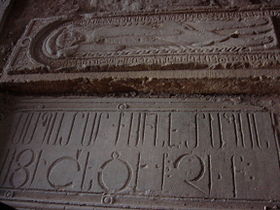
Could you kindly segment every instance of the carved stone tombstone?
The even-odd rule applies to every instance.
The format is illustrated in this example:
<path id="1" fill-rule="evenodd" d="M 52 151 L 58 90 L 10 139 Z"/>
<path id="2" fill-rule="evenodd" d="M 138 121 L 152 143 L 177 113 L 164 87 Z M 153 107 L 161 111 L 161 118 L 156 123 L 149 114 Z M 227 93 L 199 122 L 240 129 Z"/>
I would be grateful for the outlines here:
<path id="1" fill-rule="evenodd" d="M 1 122 L 0 167 L 0 200 L 17 207 L 37 207 L 45 203 L 55 208 L 78 209 L 88 209 L 94 207 L 135 208 L 173 208 L 204 207 L 227 208 L 231 206 L 236 209 L 259 208 L 273 206 L 280 202 L 279 140 L 276 134 L 277 121 L 273 113 L 257 106 L 193 99 L 184 100 L 158 99 L 56 99 L 23 99 L 14 102 L 13 111 Z"/>
<path id="2" fill-rule="evenodd" d="M 129 90 L 145 92 L 196 93 L 255 93 L 256 87 L 264 87 L 257 90 L 261 92 L 278 92 L 279 88 L 279 40 L 279 10 L 278 6 L 263 5 L 261 9 L 252 3 L 245 9 L 239 9 L 220 7 L 224 3 L 203 1 L 192 9 L 168 11 L 170 10 L 161 11 L 145 10 L 133 12 L 120 9 L 120 12 L 99 14 L 100 13 L 89 13 L 78 15 L 69 15 L 32 20 L 19 40 L 9 60 L 2 77 L 2 83 L 4 87 L 19 87 L 17 91 L 34 91 L 34 86 L 37 87 L 35 92 L 79 92 L 90 93 L 95 92 L 111 92 L 120 86 L 122 90 Z M 44 84 L 52 84 L 49 88 Z M 244 80 L 248 82 L 244 86 Z M 230 1 L 235 5 L 234 1 Z"/>
<path id="3" fill-rule="evenodd" d="M 141 209 L 278 209 L 280 205 L 280 180 L 279 97 L 270 103 L 260 98 L 244 101 L 231 97 L 187 97 L 183 99 L 133 98 L 57 97 L 5 97 L 0 94 L 0 201 L 19 209 Z M 33 18 L 16 44 L 0 78 L 0 90 L 21 93 L 44 94 L 130 92 L 153 93 L 280 93 L 279 79 L 280 55 L 280 2 L 276 0 L 189 0 L 83 0 L 75 3 L 69 14 L 44 18 Z M 7 1 L 0 0 L 0 18 L 5 10 Z"/>

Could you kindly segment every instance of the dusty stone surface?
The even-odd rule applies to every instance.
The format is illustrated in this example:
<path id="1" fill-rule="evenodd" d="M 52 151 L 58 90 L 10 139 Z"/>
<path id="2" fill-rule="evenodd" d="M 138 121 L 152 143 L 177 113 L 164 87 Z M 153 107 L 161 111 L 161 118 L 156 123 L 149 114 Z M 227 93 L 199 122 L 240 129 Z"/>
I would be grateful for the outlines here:
<path id="1" fill-rule="evenodd" d="M 22 98 L 10 99 L 13 106 L 12 110 L 2 122 L 0 128 L 1 135 L 0 178 L 0 200 L 15 207 L 35 208 L 46 202 L 53 208 L 63 208 L 70 209 L 82 203 L 81 209 L 88 209 L 93 207 L 140 208 L 201 208 L 268 209 L 280 204 L 280 191 L 279 146 L 278 132 L 279 122 L 279 99 L 235 97 L 194 97 L 182 99 L 173 99 L 83 98 Z"/>
<path id="2" fill-rule="evenodd" d="M 28 0 L 25 1 L 15 0 L 12 5 L 12 7 L 6 21 L 0 36 L 0 72 L 2 72 L 4 66 L 7 61 L 9 55 L 10 55 L 13 48 L 17 41 L 23 33 L 26 26 L 32 18 L 41 17 L 48 17 L 58 15 L 63 15 L 71 13 L 77 10 L 77 2 L 70 0 L 65 1 L 57 0 L 48 0 L 44 1 Z"/>
<path id="3" fill-rule="evenodd" d="M 12 1 L 13 0 L 1 0 L 0 3 L 0 33 L 2 29 L 2 28 L 8 12 L 9 7 L 10 8 Z"/>
<path id="4" fill-rule="evenodd" d="M 280 98 L 276 96 L 270 97 L 224 96 L 188 97 L 184 93 L 263 94 L 279 93 L 279 0 L 242 1 L 230 0 L 157 1 L 143 0 L 91 0 L 79 1 L 52 0 L 40 1 L 16 1 L 0 36 L 0 73 L 10 55 L 8 64 L 0 80 L 0 92 L 8 91 L 18 94 L 104 94 L 133 96 L 137 99 L 67 97 L 53 98 L 16 98 L 0 95 L 0 201 L 20 209 L 42 208 L 59 209 L 127 209 L 131 208 L 160 209 L 226 209 L 278 209 L 280 205 L 279 178 L 279 143 Z M 150 95 L 164 96 L 168 99 L 142 98 Z"/>
<path id="5" fill-rule="evenodd" d="M 257 93 L 261 94 L 279 92 L 278 71 L 279 61 L 278 44 L 279 34 L 278 1 L 212 1 L 167 1 L 161 5 L 156 1 L 121 1 L 108 3 L 104 1 L 56 2 L 46 1 L 45 8 L 61 4 L 60 9 L 52 12 L 47 10 L 37 15 L 22 16 L 21 20 L 26 22 L 34 17 L 47 17 L 53 14 L 62 15 L 45 19 L 33 19 L 18 42 L 1 78 L 2 90 L 10 90 L 23 93 L 35 93 L 60 94 L 62 90 L 66 93 L 84 93 L 88 94 L 132 91 L 149 93 L 156 93 L 164 91 L 170 93 Z M 32 11 L 28 2 L 24 11 Z M 244 83 L 248 84 L 244 89 Z"/>
<path id="6" fill-rule="evenodd" d="M 76 72 L 98 72 L 107 71 L 111 72 L 169 70 L 190 69 L 194 70 L 201 69 L 240 69 L 277 68 L 280 61 L 277 35 L 273 20 L 278 24 L 279 10 L 267 10 L 261 11 L 250 11 L 229 13 L 228 11 L 192 13 L 170 13 L 143 15 L 130 15 L 103 17 L 97 17 L 91 14 L 70 17 L 66 16 L 32 20 L 28 26 L 24 34 L 18 42 L 6 67 L 5 73 L 11 74 L 46 73 L 55 73 L 65 71 L 70 74 Z"/>
<path id="7" fill-rule="evenodd" d="M 128 11 L 132 12 L 139 11 L 152 11 L 156 10 L 158 11 L 175 10 L 194 9 L 192 8 L 198 9 L 212 7 L 217 8 L 222 7 L 226 7 L 230 8 L 235 7 L 262 6 L 278 6 L 280 5 L 279 1 L 275 0 L 187 0 L 189 1 L 181 0 L 167 0 L 163 1 L 159 0 L 109 0 L 105 1 L 99 0 L 83 0 L 79 3 L 81 11 L 86 12 L 93 12 L 102 13 L 107 12 L 111 14 L 116 13 L 122 11 Z"/>

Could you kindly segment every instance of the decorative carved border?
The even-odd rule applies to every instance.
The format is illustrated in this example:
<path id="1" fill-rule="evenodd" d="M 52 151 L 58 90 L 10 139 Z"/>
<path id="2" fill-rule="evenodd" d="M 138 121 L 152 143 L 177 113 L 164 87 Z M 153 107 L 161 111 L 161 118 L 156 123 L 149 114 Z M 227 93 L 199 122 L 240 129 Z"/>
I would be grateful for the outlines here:
<path id="1" fill-rule="evenodd" d="M 41 38 L 46 32 L 60 25 L 76 23 L 78 19 L 80 24 L 91 24 L 95 25 L 112 24 L 122 24 L 126 25 L 133 24 L 143 24 L 156 22 L 169 21 L 182 22 L 186 20 L 226 20 L 258 17 L 271 18 L 279 17 L 280 9 L 275 9 L 253 10 L 238 11 L 221 9 L 218 11 L 199 12 L 195 11 L 187 13 L 183 12 L 169 13 L 151 13 L 127 14 L 111 16 L 96 16 L 89 14 L 78 16 L 65 16 L 42 19 L 33 19 L 27 27 L 25 32 L 18 42 L 5 68 L 5 72 L 9 74 L 57 73 L 60 72 L 66 72 L 70 73 L 77 72 L 98 72 L 103 71 L 116 72 L 120 71 L 159 70 L 202 69 L 234 69 L 239 68 L 248 69 L 252 68 L 256 69 L 261 68 L 278 68 L 280 61 L 280 55 L 278 49 L 256 52 L 243 52 L 242 48 L 213 49 L 203 48 L 205 49 L 199 49 L 175 47 L 167 50 L 162 48 L 130 52 L 124 50 L 114 53 L 106 53 L 84 54 L 82 58 L 69 58 L 47 61 L 42 55 L 37 53 L 38 47 L 43 45 Z"/>

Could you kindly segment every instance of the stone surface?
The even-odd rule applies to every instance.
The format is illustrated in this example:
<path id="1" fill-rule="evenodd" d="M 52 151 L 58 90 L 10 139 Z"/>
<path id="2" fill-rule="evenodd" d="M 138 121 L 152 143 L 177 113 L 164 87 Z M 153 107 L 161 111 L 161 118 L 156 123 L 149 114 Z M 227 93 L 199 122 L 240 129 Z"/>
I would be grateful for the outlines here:
<path id="1" fill-rule="evenodd" d="M 136 15 L 117 17 L 97 17 L 89 15 L 69 17 L 57 17 L 45 19 L 35 19 L 28 26 L 25 33 L 19 41 L 9 62 L 6 71 L 11 74 L 24 73 L 48 72 L 53 73 L 65 71 L 71 73 L 85 71 L 95 72 L 104 71 L 130 71 L 151 70 L 205 69 L 270 68 L 277 67 L 280 61 L 277 34 L 274 27 L 272 18 L 278 16 L 280 10 L 262 12 L 218 13 L 204 13 L 198 14 L 194 13 L 182 14 L 178 13 L 140 16 Z"/>
<path id="2" fill-rule="evenodd" d="M 280 195 L 279 140 L 277 136 L 278 119 L 272 110 L 259 105 L 251 105 L 247 103 L 228 102 L 191 98 L 183 100 L 169 99 L 103 99 L 77 98 L 67 99 L 59 98 L 35 99 L 22 98 L 12 102 L 14 105 L 11 112 L 1 122 L 0 172 L 0 200 L 15 207 L 28 208 L 48 204 L 49 208 L 64 209 L 92 209 L 92 207 L 174 209 L 191 207 L 195 209 L 213 208 L 256 209 L 268 209 L 280 204 Z"/>
<path id="3" fill-rule="evenodd" d="M 79 3 L 80 10 L 84 12 L 95 12 L 102 13 L 106 12 L 113 13 L 117 13 L 120 11 L 138 11 L 169 10 L 177 10 L 194 9 L 192 8 L 198 9 L 211 7 L 215 8 L 226 7 L 245 7 L 268 6 L 279 6 L 280 4 L 278 0 L 187 0 L 189 1 L 183 0 L 167 0 L 163 1 L 159 0 L 109 0 L 105 1 L 99 0 L 80 0 Z"/>
<path id="4" fill-rule="evenodd" d="M 52 83 L 53 86 L 64 86 L 64 92 L 73 92 L 73 87 L 78 86 L 79 92 L 90 93 L 96 93 L 101 89 L 105 92 L 115 91 L 116 87 L 126 86 L 121 91 L 131 90 L 143 92 L 147 91 L 156 92 L 158 88 L 167 92 L 200 93 L 254 93 L 257 87 L 253 80 L 258 80 L 258 85 L 265 87 L 267 92 L 277 92 L 279 88 L 279 31 L 279 10 L 276 5 L 275 8 L 252 8 L 238 11 L 230 9 L 207 7 L 203 9 L 185 12 L 152 12 L 130 13 L 124 12 L 114 15 L 99 15 L 93 14 L 71 15 L 32 20 L 17 44 L 8 62 L 1 79 L 3 88 L 9 88 L 18 85 L 23 90 L 34 92 L 34 87 L 42 92 L 47 92 L 39 87 Z M 241 84 L 245 79 L 249 83 L 247 89 L 243 88 Z M 170 83 L 174 90 L 166 88 L 165 83 Z M 151 84 L 149 88 L 145 88 L 147 83 Z M 63 88 L 59 87 L 57 93 Z"/>
<path id="5" fill-rule="evenodd" d="M 8 9 L 10 8 L 12 1 L 13 0 L 1 0 L 0 3 L 0 32 L 1 32 L 3 25 L 7 15 Z"/>

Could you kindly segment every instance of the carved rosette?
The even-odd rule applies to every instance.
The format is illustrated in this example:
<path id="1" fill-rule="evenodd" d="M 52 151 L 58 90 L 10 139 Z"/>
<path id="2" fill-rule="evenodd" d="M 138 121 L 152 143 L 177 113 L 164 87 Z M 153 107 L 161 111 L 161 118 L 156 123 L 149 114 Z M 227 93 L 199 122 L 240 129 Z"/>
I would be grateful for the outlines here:
<path id="1" fill-rule="evenodd" d="M 24 33 L 20 39 L 18 41 L 9 59 L 5 68 L 8 74 L 13 74 L 18 71 L 26 73 L 32 73 L 35 71 L 46 71 L 48 67 L 48 66 L 43 63 L 41 63 L 34 59 L 33 52 L 32 43 L 33 43 L 36 36 L 41 33 L 44 33 L 45 28 L 47 28 L 49 24 L 50 24 L 57 21 L 58 20 L 64 18 L 62 17 L 58 17 L 60 18 L 54 17 L 56 18 L 37 19 L 33 19 L 28 25 Z"/>

